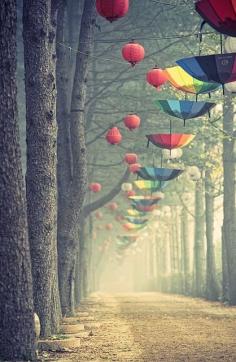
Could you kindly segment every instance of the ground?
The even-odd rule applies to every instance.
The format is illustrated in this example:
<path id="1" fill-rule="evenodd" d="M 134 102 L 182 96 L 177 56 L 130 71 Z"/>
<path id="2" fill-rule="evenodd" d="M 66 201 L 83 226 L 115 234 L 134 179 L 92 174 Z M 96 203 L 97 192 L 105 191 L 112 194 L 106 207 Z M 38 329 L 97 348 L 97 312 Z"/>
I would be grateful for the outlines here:
<path id="1" fill-rule="evenodd" d="M 100 294 L 90 300 L 93 302 L 80 308 L 90 312 L 100 324 L 99 328 L 93 330 L 93 335 L 82 341 L 80 349 L 72 353 L 52 354 L 45 360 L 49 361 L 59 361 L 64 362 L 75 361 L 147 361 L 151 362 L 158 361 L 170 362 L 191 361 L 218 361 L 236 361 L 236 309 L 227 307 L 219 303 L 212 303 L 198 299 L 155 293 L 142 293 L 138 294 L 124 294 L 110 295 Z"/>

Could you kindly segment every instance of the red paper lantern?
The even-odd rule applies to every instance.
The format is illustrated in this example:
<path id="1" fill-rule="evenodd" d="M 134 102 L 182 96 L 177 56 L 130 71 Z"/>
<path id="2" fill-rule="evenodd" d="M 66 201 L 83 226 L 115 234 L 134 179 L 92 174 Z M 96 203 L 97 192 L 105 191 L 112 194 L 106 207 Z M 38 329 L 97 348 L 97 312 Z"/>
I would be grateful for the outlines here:
<path id="1" fill-rule="evenodd" d="M 136 195 L 135 191 L 131 190 L 132 191 L 127 191 L 126 194 L 127 198 L 131 197 Z"/>
<path id="2" fill-rule="evenodd" d="M 129 167 L 129 171 L 132 173 L 136 173 L 141 167 L 141 165 L 137 163 L 133 163 L 135 164 L 131 164 Z"/>
<path id="3" fill-rule="evenodd" d="M 168 80 L 167 77 L 162 69 L 156 67 L 152 69 L 147 73 L 146 78 L 147 82 L 157 89 L 162 85 Z"/>
<path id="4" fill-rule="evenodd" d="M 138 156 L 134 153 L 127 153 L 124 158 L 124 160 L 127 164 L 131 165 L 132 164 L 136 164 L 138 159 Z"/>
<path id="5" fill-rule="evenodd" d="M 98 13 L 109 21 L 112 22 L 126 15 L 129 9 L 129 0 L 96 0 L 96 8 Z"/>
<path id="6" fill-rule="evenodd" d="M 102 219 L 103 215 L 100 211 L 97 211 L 95 214 L 96 218 L 98 219 Z"/>
<path id="7" fill-rule="evenodd" d="M 101 184 L 97 183 L 91 183 L 89 186 L 89 190 L 95 193 L 100 192 L 102 188 Z"/>
<path id="8" fill-rule="evenodd" d="M 133 66 L 135 66 L 135 65 L 143 60 L 145 56 L 145 51 L 142 45 L 139 44 L 133 41 L 127 44 L 122 47 L 122 54 L 123 58 L 127 61 Z"/>
<path id="9" fill-rule="evenodd" d="M 122 139 L 122 136 L 118 128 L 116 127 L 112 127 L 114 128 L 109 129 L 106 135 L 106 138 L 107 142 L 113 145 L 117 145 L 117 144 L 121 143 Z"/>
<path id="10" fill-rule="evenodd" d="M 106 226 L 105 226 L 108 231 L 109 229 L 109 231 L 113 229 L 113 225 L 111 224 L 106 224 Z"/>
<path id="11" fill-rule="evenodd" d="M 124 119 L 124 123 L 127 128 L 132 131 L 133 130 L 140 127 L 141 120 L 140 117 L 134 114 L 129 114 L 131 115 L 127 115 Z"/>
<path id="12" fill-rule="evenodd" d="M 109 204 L 108 207 L 111 211 L 115 211 L 118 207 L 117 203 L 115 202 L 113 202 Z"/>

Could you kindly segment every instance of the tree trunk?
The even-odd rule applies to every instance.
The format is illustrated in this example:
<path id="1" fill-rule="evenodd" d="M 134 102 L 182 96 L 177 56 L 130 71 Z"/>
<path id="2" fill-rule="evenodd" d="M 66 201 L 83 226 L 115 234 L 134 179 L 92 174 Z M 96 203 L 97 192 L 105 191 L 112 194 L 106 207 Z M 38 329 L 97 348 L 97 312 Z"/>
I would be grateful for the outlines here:
<path id="1" fill-rule="evenodd" d="M 223 230 L 223 234 L 222 238 L 223 244 L 223 254 L 225 251 L 227 261 L 223 261 L 223 268 L 228 267 L 227 271 L 223 270 L 223 277 L 227 276 L 229 280 L 223 280 L 225 290 L 228 284 L 229 303 L 232 305 L 236 305 L 236 251 L 235 224 L 235 174 L 234 151 L 234 138 L 225 137 L 223 143 L 223 157 L 224 179 L 224 196 L 223 207 L 224 211 Z M 223 127 L 225 132 L 229 135 L 233 135 L 234 125 L 234 121 L 232 99 L 230 95 L 226 95 L 224 99 L 224 108 Z"/>
<path id="2" fill-rule="evenodd" d="M 182 269 L 184 280 L 184 294 L 189 295 L 191 294 L 190 275 L 190 256 L 189 237 L 188 218 L 188 214 L 187 210 L 183 207 L 181 217 L 181 229 L 182 249 Z"/>
<path id="3" fill-rule="evenodd" d="M 194 263 L 195 285 L 194 292 L 195 296 L 200 297 L 204 297 L 204 272 L 205 266 L 204 243 L 204 215 L 203 194 L 203 190 L 202 180 L 196 181 L 195 198 L 195 221 L 194 244 Z"/>
<path id="4" fill-rule="evenodd" d="M 35 310 L 39 316 L 41 324 L 41 336 L 46 337 L 58 331 L 60 315 L 57 279 L 57 252 L 56 248 L 57 206 L 56 153 L 56 140 L 57 134 L 55 104 L 56 91 L 55 80 L 55 44 L 56 10 L 54 2 L 46 0 L 31 0 L 24 0 L 23 17 L 23 30 L 25 65 L 26 111 L 27 133 L 27 174 L 26 178 L 29 234 L 32 262 Z"/>
<path id="5" fill-rule="evenodd" d="M 216 272 L 215 256 L 214 245 L 214 198 L 212 193 L 211 180 L 211 171 L 207 168 L 205 175 L 205 209 L 206 231 L 207 250 L 206 271 L 206 295 L 207 299 L 212 300 L 218 300 L 219 296 L 219 286 L 217 281 Z"/>
<path id="6" fill-rule="evenodd" d="M 0 359 L 10 361 L 26 361 L 35 359 L 35 340 L 33 310 L 33 298 L 30 253 L 27 232 L 27 221 L 25 193 L 21 163 L 19 132 L 17 121 L 16 57 L 16 0 L 3 0 L 0 5 L 0 77 L 1 81 L 0 104 Z"/>
<path id="7" fill-rule="evenodd" d="M 71 104 L 70 115 L 70 130 L 71 140 L 72 160 L 73 164 L 72 171 L 71 180 L 66 190 L 63 212 L 58 219 L 58 240 L 59 262 L 59 278 L 62 308 L 63 314 L 73 314 L 74 296 L 72 292 L 74 288 L 74 277 L 77 249 L 78 251 L 78 227 L 87 187 L 87 165 L 86 156 L 85 133 L 84 125 L 85 121 L 85 106 L 87 86 L 86 85 L 88 73 L 89 59 L 92 47 L 96 13 L 95 8 L 95 1 L 89 0 L 85 2 L 82 18 L 78 52 L 76 56 L 76 65 Z"/>

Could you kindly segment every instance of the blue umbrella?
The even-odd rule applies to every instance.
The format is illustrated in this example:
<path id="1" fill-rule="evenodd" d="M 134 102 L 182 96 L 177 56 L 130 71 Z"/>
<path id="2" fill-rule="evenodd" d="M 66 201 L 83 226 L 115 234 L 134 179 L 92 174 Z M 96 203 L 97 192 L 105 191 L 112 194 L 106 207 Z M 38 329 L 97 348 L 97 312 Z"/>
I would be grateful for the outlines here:
<path id="1" fill-rule="evenodd" d="M 187 100 L 159 100 L 155 101 L 155 103 L 161 110 L 170 115 L 184 120 L 184 126 L 187 119 L 196 118 L 205 115 L 207 112 L 209 116 L 210 114 L 210 110 L 216 105 L 215 103 L 200 101 L 202 102 L 198 102 Z"/>
<path id="2" fill-rule="evenodd" d="M 166 181 L 171 180 L 177 177 L 182 173 L 183 173 L 183 170 L 177 169 L 160 168 L 152 167 L 141 167 L 137 172 L 138 176 L 146 180 L 153 180 L 153 181 L 157 180 L 162 181 Z"/>
<path id="3" fill-rule="evenodd" d="M 198 56 L 187 58 L 180 59 L 176 63 L 182 68 L 189 74 L 193 77 L 199 80 L 206 82 L 215 83 L 219 83 L 223 85 L 230 82 L 236 81 L 236 53 L 230 53 L 226 54 L 218 54 L 214 55 Z"/>
<path id="4" fill-rule="evenodd" d="M 125 219 L 131 223 L 135 224 L 140 225 L 144 224 L 148 222 L 148 219 L 138 218 L 128 216 L 124 217 L 127 218 Z"/>

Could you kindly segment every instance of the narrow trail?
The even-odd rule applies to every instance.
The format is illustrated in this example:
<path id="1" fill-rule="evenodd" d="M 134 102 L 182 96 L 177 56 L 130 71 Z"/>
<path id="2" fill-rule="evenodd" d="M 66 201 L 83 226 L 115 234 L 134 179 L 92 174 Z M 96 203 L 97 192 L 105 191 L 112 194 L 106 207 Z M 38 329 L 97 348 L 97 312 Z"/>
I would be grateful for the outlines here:
<path id="1" fill-rule="evenodd" d="M 172 361 L 176 362 L 183 361 L 236 361 L 236 308 L 225 307 L 219 303 L 210 303 L 202 300 L 155 293 L 142 293 L 138 294 L 126 294 L 108 295 L 100 294 L 92 298 L 93 303 L 82 307 L 90 312 L 100 324 L 99 328 L 93 331 L 94 335 L 82 341 L 80 349 L 72 353 L 57 354 L 51 354 L 48 361 L 88 361 L 150 361 Z"/>

